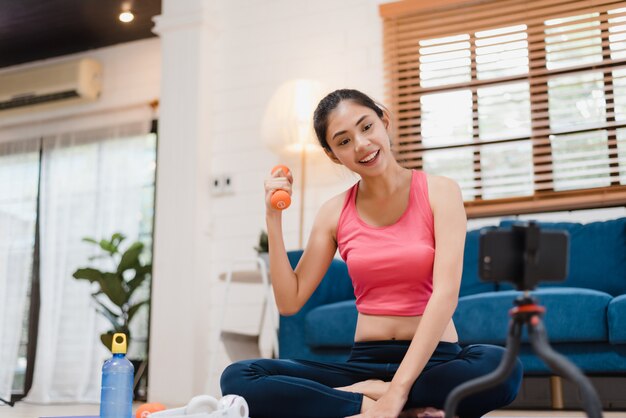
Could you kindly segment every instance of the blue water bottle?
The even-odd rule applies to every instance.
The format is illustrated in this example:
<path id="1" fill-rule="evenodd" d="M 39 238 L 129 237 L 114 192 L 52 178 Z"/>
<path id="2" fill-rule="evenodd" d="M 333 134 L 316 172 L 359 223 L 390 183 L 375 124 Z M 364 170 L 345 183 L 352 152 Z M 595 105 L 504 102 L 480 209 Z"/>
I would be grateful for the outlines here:
<path id="1" fill-rule="evenodd" d="M 105 362 L 102 368 L 101 403 L 100 404 L 100 418 L 132 418 L 133 384 L 134 372 L 134 368 L 132 364 L 125 356 L 127 349 L 126 335 L 122 333 L 117 333 L 113 335 L 112 349 L 113 357 Z"/>

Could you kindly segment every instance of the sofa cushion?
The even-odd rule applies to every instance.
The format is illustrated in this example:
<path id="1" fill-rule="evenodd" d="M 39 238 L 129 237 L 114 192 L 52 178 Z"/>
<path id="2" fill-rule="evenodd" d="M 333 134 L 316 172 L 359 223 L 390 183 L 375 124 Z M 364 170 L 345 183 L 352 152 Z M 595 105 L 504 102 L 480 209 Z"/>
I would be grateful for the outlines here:
<path id="1" fill-rule="evenodd" d="M 305 342 L 312 347 L 352 347 L 354 340 L 354 336 L 358 314 L 356 308 L 354 299 L 320 306 L 311 310 L 307 315 L 305 319 Z"/>
<path id="2" fill-rule="evenodd" d="M 537 290 L 532 293 L 546 309 L 543 321 L 550 341 L 555 343 L 578 342 L 604 342 L 608 341 L 607 316 L 607 306 L 612 298 L 608 294 L 594 290 L 574 288 L 546 288 Z M 509 311 L 513 306 L 513 301 L 521 292 L 511 290 L 473 295 L 461 298 L 453 318 L 457 327 L 460 342 L 464 344 L 479 343 L 504 344 L 508 333 Z M 528 341 L 527 333 L 524 329 L 522 341 Z"/>
<path id="3" fill-rule="evenodd" d="M 569 232 L 570 238 L 569 274 L 564 282 L 542 282 L 541 287 L 560 286 L 594 289 L 616 296 L 626 293 L 626 218 L 620 218 L 614 220 L 584 224 L 565 222 L 538 222 L 540 228 L 565 230 Z M 509 227 L 518 221 L 504 220 L 500 223 L 500 227 Z"/>
<path id="4" fill-rule="evenodd" d="M 462 278 L 460 290 L 460 296 L 466 296 L 474 294 L 492 291 L 496 290 L 494 283 L 482 282 L 479 278 L 478 274 L 479 240 L 481 231 L 485 228 L 469 231 L 466 235 L 464 253 Z"/>
<path id="5" fill-rule="evenodd" d="M 613 344 L 626 344 L 626 295 L 622 295 L 615 298 L 609 303 L 608 310 L 608 321 L 609 341 Z"/>

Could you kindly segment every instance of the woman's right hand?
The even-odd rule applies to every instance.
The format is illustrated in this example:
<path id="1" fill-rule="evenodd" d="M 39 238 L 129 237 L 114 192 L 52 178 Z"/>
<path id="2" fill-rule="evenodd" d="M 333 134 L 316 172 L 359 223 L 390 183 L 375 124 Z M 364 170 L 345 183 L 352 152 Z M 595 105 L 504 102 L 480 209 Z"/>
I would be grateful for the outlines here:
<path id="1" fill-rule="evenodd" d="M 267 213 L 276 212 L 282 212 L 271 206 L 271 198 L 273 193 L 278 190 L 285 190 L 291 197 L 292 193 L 292 189 L 293 177 L 289 171 L 285 173 L 284 168 L 277 168 L 265 181 L 265 193 L 266 209 Z"/>

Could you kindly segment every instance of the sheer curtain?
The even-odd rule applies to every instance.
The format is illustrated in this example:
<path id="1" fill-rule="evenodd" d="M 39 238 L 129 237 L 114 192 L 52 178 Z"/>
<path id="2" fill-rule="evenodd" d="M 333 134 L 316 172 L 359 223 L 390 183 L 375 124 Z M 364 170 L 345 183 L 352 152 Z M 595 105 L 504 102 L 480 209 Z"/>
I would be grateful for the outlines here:
<path id="1" fill-rule="evenodd" d="M 60 402 L 95 402 L 99 401 L 100 373 L 103 360 L 110 355 L 100 342 L 99 334 L 108 330 L 108 323 L 97 314 L 90 295 L 94 290 L 88 282 L 75 280 L 71 274 L 79 267 L 95 264 L 87 259 L 96 252 L 92 245 L 82 242 L 83 237 L 88 236 L 100 239 L 119 231 L 128 237 L 127 243 L 147 235 L 151 237 L 156 149 L 156 136 L 148 133 L 150 125 L 146 122 L 117 127 L 65 134 L 44 138 L 42 171 L 40 228 L 41 244 L 41 301 L 37 352 L 32 388 L 26 400 L 39 403 Z M 100 265 L 106 269 L 112 266 Z"/>
<path id="2" fill-rule="evenodd" d="M 20 351 L 20 342 L 23 330 L 23 321 L 28 309 L 27 294 L 31 278 L 33 253 L 39 159 L 39 139 L 0 143 L 0 337 L 0 397 L 6 400 L 10 399 Z M 21 364 L 20 376 L 23 376 L 25 364 Z"/>

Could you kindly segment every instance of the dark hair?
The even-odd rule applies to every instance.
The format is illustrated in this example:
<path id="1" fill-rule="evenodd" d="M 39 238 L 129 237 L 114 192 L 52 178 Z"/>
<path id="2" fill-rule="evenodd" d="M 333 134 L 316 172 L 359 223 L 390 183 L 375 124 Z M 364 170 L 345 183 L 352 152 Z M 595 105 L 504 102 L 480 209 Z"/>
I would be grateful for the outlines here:
<path id="1" fill-rule="evenodd" d="M 314 113 L 313 118 L 314 129 L 320 145 L 330 151 L 330 147 L 326 138 L 328 125 L 328 115 L 344 100 L 350 100 L 358 104 L 371 109 L 377 114 L 379 118 L 383 118 L 383 110 L 367 95 L 357 90 L 349 89 L 340 89 L 332 92 L 322 99 L 319 103 Z"/>

